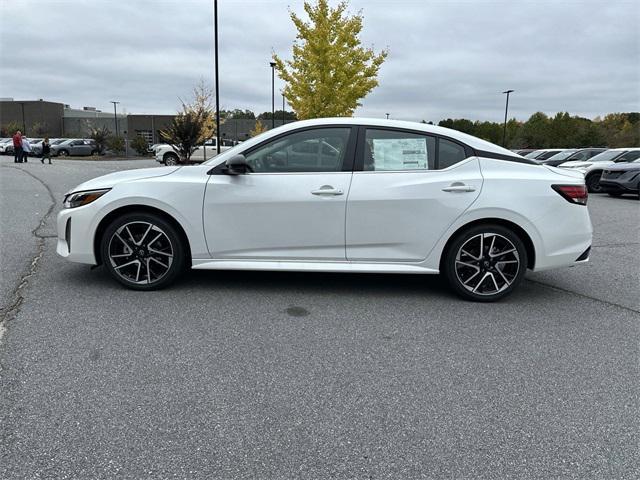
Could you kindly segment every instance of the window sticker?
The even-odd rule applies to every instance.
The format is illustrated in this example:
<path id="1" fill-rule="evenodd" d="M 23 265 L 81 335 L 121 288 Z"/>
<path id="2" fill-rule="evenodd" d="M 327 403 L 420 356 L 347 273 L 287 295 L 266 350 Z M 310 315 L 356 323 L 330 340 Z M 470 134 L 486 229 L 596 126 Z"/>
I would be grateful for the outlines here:
<path id="1" fill-rule="evenodd" d="M 372 152 L 375 168 L 375 170 L 406 170 L 427 169 L 428 161 L 428 156 L 425 138 L 407 138 L 405 139 L 373 139 Z"/>

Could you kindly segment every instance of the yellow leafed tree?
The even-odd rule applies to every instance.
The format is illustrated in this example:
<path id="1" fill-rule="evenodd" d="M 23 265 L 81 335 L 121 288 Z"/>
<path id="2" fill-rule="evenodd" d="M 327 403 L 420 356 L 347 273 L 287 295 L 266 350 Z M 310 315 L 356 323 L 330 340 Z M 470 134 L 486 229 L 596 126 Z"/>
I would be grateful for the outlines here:
<path id="1" fill-rule="evenodd" d="M 363 26 L 362 12 L 350 17 L 346 12 L 348 2 L 341 2 L 334 8 L 329 7 L 327 0 L 317 0 L 317 2 L 306 1 L 303 6 L 309 18 L 307 23 L 291 11 L 290 16 L 298 32 L 297 38 L 293 45 L 291 60 L 284 60 L 274 53 L 273 57 L 279 77 L 287 83 L 283 93 L 299 119 L 339 116 L 351 116 L 356 108 L 361 105 L 359 101 L 378 85 L 377 74 L 388 53 L 385 49 L 376 54 L 372 48 L 363 48 L 359 36 Z"/>
<path id="2" fill-rule="evenodd" d="M 254 137 L 266 131 L 267 130 L 263 123 L 259 120 L 257 120 L 255 124 L 254 129 L 250 131 L 249 135 L 251 136 L 249 137 Z"/>

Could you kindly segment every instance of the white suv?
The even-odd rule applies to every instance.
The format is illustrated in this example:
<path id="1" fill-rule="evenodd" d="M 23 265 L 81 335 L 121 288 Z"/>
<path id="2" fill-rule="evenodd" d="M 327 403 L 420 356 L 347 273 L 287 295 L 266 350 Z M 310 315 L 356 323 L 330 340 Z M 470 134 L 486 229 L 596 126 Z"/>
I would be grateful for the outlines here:
<path id="1" fill-rule="evenodd" d="M 156 161 L 168 166 L 176 165 L 180 163 L 179 153 L 169 144 L 161 144 L 154 147 L 155 157 Z M 217 155 L 217 139 L 213 138 L 205 142 L 205 144 L 195 149 L 190 158 L 190 162 L 194 162 L 201 163 L 214 157 Z M 223 141 L 220 149 L 221 153 L 232 147 L 226 146 Z"/>

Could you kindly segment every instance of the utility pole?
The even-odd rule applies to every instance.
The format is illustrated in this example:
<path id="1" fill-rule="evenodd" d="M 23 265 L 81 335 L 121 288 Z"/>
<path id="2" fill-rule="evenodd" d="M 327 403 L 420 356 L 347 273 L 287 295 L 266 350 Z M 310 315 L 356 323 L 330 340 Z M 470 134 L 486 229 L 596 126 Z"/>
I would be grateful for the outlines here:
<path id="1" fill-rule="evenodd" d="M 117 101 L 110 101 L 110 103 L 113 103 L 114 107 L 114 112 L 115 132 L 117 138 L 119 136 L 118 129 L 117 113 L 117 109 L 116 106 L 121 102 Z"/>
<path id="2" fill-rule="evenodd" d="M 282 125 L 285 125 L 285 99 L 284 92 L 282 92 Z"/>
<path id="3" fill-rule="evenodd" d="M 216 120 L 216 146 L 217 154 L 220 154 L 221 149 L 220 126 L 219 90 L 219 86 L 218 49 L 218 15 L 217 0 L 214 0 L 214 33 L 215 67 L 215 91 L 216 113 L 215 122 Z"/>
<path id="4" fill-rule="evenodd" d="M 275 91 L 274 87 L 275 75 L 275 69 L 276 63 L 274 62 L 270 62 L 270 64 L 272 71 L 272 129 L 275 128 Z"/>
<path id="5" fill-rule="evenodd" d="M 504 120 L 503 137 L 502 146 L 505 147 L 506 137 L 507 114 L 508 110 L 509 98 L 510 93 L 514 92 L 515 91 L 511 89 L 503 92 L 501 93 L 506 94 L 506 98 L 505 113 Z"/>

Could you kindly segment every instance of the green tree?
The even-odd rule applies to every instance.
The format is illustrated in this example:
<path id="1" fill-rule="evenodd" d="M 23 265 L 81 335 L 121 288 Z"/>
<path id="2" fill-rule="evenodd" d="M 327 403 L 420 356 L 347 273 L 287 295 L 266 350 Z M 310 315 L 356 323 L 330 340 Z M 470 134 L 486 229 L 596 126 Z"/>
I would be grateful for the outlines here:
<path id="1" fill-rule="evenodd" d="M 249 135 L 251 136 L 249 137 L 254 137 L 266 131 L 267 130 L 263 123 L 259 120 L 257 120 L 254 129 L 250 131 Z"/>
<path id="2" fill-rule="evenodd" d="M 295 113 L 290 111 L 284 111 L 284 119 L 290 121 L 294 121 L 298 119 Z M 264 112 L 259 114 L 257 118 L 261 120 L 271 120 L 272 116 L 271 112 Z M 273 113 L 276 120 L 283 120 L 283 110 L 277 110 Z"/>
<path id="3" fill-rule="evenodd" d="M 106 147 L 114 153 L 121 154 L 125 153 L 125 141 L 123 137 L 119 136 L 109 136 L 106 141 Z"/>
<path id="4" fill-rule="evenodd" d="M 556 145 L 551 145 L 550 136 L 550 121 L 547 115 L 542 112 L 536 112 L 523 124 L 521 134 L 522 148 L 546 148 Z"/>
<path id="5" fill-rule="evenodd" d="M 22 130 L 22 126 L 16 121 L 11 121 L 3 125 L 0 128 L 0 136 L 3 137 L 12 137 L 18 130 Z"/>
<path id="6" fill-rule="evenodd" d="M 148 143 L 146 139 L 140 135 L 137 135 L 132 141 L 130 145 L 140 156 L 148 156 Z"/>
<path id="7" fill-rule="evenodd" d="M 104 150 L 108 140 L 111 134 L 110 130 L 104 126 L 98 128 L 90 127 L 90 131 L 89 138 L 93 139 L 95 142 L 98 150 L 98 154 L 102 154 Z"/>
<path id="8" fill-rule="evenodd" d="M 247 109 L 243 110 L 239 109 L 235 109 L 233 110 L 221 110 L 220 113 L 221 118 L 228 119 L 256 119 L 255 113 Z"/>
<path id="9" fill-rule="evenodd" d="M 160 136 L 162 140 L 170 145 L 180 158 L 181 162 L 189 162 L 191 156 L 197 147 L 216 134 L 214 112 L 211 106 L 212 92 L 201 82 L 194 88 L 192 103 L 186 103 L 181 101 L 182 107 L 166 129 L 160 130 Z"/>
<path id="10" fill-rule="evenodd" d="M 330 8 L 327 0 L 317 0 L 317 2 L 305 1 L 304 8 L 309 18 L 307 23 L 291 11 L 290 16 L 298 32 L 297 37 L 292 49 L 292 60 L 282 60 L 278 55 L 272 54 L 280 78 L 287 84 L 284 90 L 285 97 L 295 112 L 298 119 L 338 116 L 351 116 L 356 108 L 361 105 L 359 101 L 378 85 L 377 75 L 388 53 L 385 49 L 376 54 L 372 48 L 363 48 L 358 37 L 363 27 L 363 17 L 361 13 L 350 17 L 346 12 L 348 2 L 341 2 L 334 8 Z"/>

